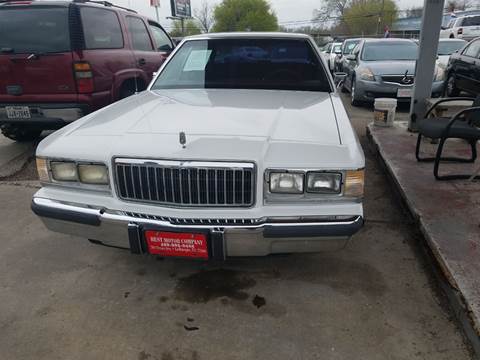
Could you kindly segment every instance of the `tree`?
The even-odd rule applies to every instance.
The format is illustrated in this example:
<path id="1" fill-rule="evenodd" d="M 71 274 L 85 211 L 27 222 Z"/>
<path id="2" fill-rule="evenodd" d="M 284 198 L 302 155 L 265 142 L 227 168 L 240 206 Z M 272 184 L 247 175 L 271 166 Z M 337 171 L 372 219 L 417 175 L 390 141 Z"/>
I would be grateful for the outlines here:
<path id="1" fill-rule="evenodd" d="M 173 23 L 173 28 L 170 32 L 170 36 L 175 37 L 180 37 L 199 34 L 203 32 L 202 31 L 196 20 L 190 20 L 184 20 L 184 30 L 182 33 L 182 25 L 180 20 L 175 20 Z"/>
<path id="2" fill-rule="evenodd" d="M 334 17 L 343 17 L 347 8 L 350 4 L 352 0 L 323 0 L 320 8 L 314 10 L 314 19 L 323 20 L 330 20 Z"/>
<path id="3" fill-rule="evenodd" d="M 383 27 L 387 26 L 391 27 L 392 23 L 396 20 L 398 11 L 397 7 L 394 0 L 353 0 L 350 6 L 345 11 L 343 19 L 350 30 L 351 34 L 360 35 L 373 35 L 383 31 Z"/>
<path id="4" fill-rule="evenodd" d="M 204 32 L 209 33 L 213 25 L 214 21 L 213 14 L 213 9 L 206 0 L 203 0 L 203 1 L 200 8 L 196 9 L 195 8 L 194 14 L 196 19 L 197 19 L 201 26 Z"/>
<path id="5" fill-rule="evenodd" d="M 223 0 L 220 4 L 215 7 L 214 14 L 214 18 L 215 24 L 212 31 L 219 32 L 246 31 L 278 31 L 278 21 L 276 16 L 270 7 L 266 0 Z"/>
<path id="6" fill-rule="evenodd" d="M 471 5 L 471 1 L 469 0 L 448 0 L 446 3 L 446 8 L 448 12 L 461 11 L 467 10 Z"/>

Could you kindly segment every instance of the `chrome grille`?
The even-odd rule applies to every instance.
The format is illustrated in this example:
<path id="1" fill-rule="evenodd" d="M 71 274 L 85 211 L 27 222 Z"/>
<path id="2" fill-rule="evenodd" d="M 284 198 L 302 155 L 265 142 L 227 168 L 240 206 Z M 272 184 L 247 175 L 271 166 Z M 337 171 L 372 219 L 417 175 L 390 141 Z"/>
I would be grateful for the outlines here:
<path id="1" fill-rule="evenodd" d="M 120 198 L 127 200 L 180 206 L 225 207 L 247 207 L 253 205 L 255 190 L 255 166 L 249 163 L 197 162 L 191 161 L 185 162 L 173 161 L 125 159 L 115 159 L 115 166 L 117 190 Z"/>
<path id="2" fill-rule="evenodd" d="M 406 75 L 408 76 L 402 75 L 383 75 L 382 77 L 382 81 L 387 82 L 396 83 L 402 85 L 413 85 L 414 83 L 414 76 L 412 75 Z"/>
<path id="3" fill-rule="evenodd" d="M 246 226 L 263 224 L 265 221 L 264 217 L 259 219 L 245 218 L 181 218 L 161 216 L 153 215 L 131 212 L 123 212 L 123 214 L 132 217 L 140 219 L 152 220 L 169 222 L 170 224 L 177 225 L 217 226 L 221 227 L 225 226 L 242 225 Z"/>

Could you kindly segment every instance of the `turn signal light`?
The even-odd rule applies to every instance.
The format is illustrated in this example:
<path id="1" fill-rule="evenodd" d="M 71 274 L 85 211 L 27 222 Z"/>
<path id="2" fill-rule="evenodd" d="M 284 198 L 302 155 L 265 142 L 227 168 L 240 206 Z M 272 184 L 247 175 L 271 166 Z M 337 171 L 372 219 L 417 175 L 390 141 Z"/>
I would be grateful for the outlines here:
<path id="1" fill-rule="evenodd" d="M 350 170 L 346 172 L 345 187 L 344 196 L 351 197 L 362 197 L 364 193 L 364 170 L 362 169 L 360 170 Z"/>
<path id="2" fill-rule="evenodd" d="M 49 182 L 50 180 L 47 162 L 47 160 L 43 158 L 36 158 L 36 165 L 39 178 L 40 182 Z"/>
<path id="3" fill-rule="evenodd" d="M 74 65 L 74 69 L 77 87 L 77 93 L 92 93 L 94 90 L 94 85 L 93 74 L 91 66 L 88 62 L 75 62 Z"/>

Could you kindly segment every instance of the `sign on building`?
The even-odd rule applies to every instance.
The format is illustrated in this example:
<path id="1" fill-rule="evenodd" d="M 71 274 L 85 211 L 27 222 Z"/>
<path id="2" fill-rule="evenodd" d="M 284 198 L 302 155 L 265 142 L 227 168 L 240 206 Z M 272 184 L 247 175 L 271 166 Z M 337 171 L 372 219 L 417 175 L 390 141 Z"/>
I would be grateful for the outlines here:
<path id="1" fill-rule="evenodd" d="M 171 0 L 171 3 L 172 17 L 182 17 L 187 18 L 191 17 L 191 7 L 190 0 Z"/>
<path id="2" fill-rule="evenodd" d="M 153 7 L 160 7 L 160 0 L 150 0 L 150 5 Z"/>

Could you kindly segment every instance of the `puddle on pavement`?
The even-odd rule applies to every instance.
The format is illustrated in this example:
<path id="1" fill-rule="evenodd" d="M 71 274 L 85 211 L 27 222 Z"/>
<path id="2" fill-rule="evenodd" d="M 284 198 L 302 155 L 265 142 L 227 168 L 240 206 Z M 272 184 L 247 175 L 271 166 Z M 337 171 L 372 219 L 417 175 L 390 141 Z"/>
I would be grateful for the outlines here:
<path id="1" fill-rule="evenodd" d="M 245 290 L 253 287 L 257 283 L 254 279 L 243 273 L 232 270 L 222 269 L 215 269 L 217 270 L 204 271 L 179 279 L 175 291 L 175 295 L 176 299 L 192 303 L 205 303 L 218 298 L 229 298 L 235 300 L 244 300 L 248 299 L 249 295 Z"/>

